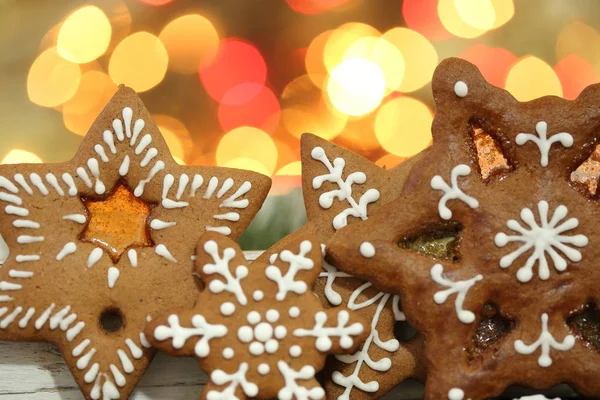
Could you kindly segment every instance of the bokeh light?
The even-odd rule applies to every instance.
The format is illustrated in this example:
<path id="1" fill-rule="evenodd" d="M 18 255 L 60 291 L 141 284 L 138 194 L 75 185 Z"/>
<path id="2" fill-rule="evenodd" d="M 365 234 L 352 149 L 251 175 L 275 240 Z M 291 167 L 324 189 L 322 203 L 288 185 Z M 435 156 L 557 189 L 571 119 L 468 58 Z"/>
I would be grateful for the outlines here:
<path id="1" fill-rule="evenodd" d="M 302 173 L 302 163 L 299 161 L 294 161 L 288 164 L 287 164 L 279 169 L 276 173 L 276 175 L 283 176 L 300 176 Z"/>
<path id="2" fill-rule="evenodd" d="M 297 12 L 304 14 L 311 15 L 321 13 L 335 8 L 343 5 L 349 2 L 351 0 L 286 0 L 286 2 L 290 8 Z"/>
<path id="3" fill-rule="evenodd" d="M 561 30 L 556 43 L 556 55 L 559 60 L 565 58 L 570 55 L 575 55 L 587 61 L 600 73 L 600 34 L 592 27 L 580 21 L 575 21 L 568 24 Z"/>
<path id="4" fill-rule="evenodd" d="M 323 88 L 328 72 L 324 59 L 325 47 L 333 31 L 324 31 L 313 39 L 307 49 L 305 59 L 305 66 L 307 74 L 315 85 L 320 88 Z"/>
<path id="5" fill-rule="evenodd" d="M 518 60 L 517 56 L 513 54 L 509 51 L 503 48 L 491 47 L 482 44 L 471 47 L 460 54 L 460 57 L 472 63 L 478 67 L 482 74 L 488 82 L 498 87 L 504 87 L 508 73 L 512 65 Z"/>
<path id="6" fill-rule="evenodd" d="M 169 68 L 178 73 L 185 74 L 192 74 L 197 72 L 199 67 L 202 68 L 209 64 L 215 57 L 219 48 L 219 36 L 213 24 L 206 18 L 197 14 L 190 14 L 178 18 L 170 22 L 160 33 L 159 38 L 166 48 L 169 56 Z"/>
<path id="7" fill-rule="evenodd" d="M 555 65 L 554 69 L 561 82 L 563 90 L 563 97 L 567 99 L 575 99 L 586 86 L 600 82 L 600 76 L 592 66 L 585 59 L 573 54 L 562 59 Z"/>
<path id="8" fill-rule="evenodd" d="M 390 30 L 384 33 L 380 39 L 390 43 L 398 49 L 403 56 L 404 66 L 404 75 L 400 85 L 397 89 L 403 92 L 411 92 L 419 89 L 431 81 L 434 70 L 438 63 L 438 57 L 437 52 L 433 45 L 421 34 L 410 29 L 398 27 Z M 393 68 L 393 64 L 389 64 L 386 68 Z"/>
<path id="9" fill-rule="evenodd" d="M 272 175 L 277 164 L 278 155 L 277 148 L 272 138 L 266 133 L 259 129 L 251 127 L 239 127 L 225 134 L 221 139 L 217 147 L 216 156 L 217 165 L 223 166 L 227 165 L 231 166 L 232 160 L 242 158 L 254 160 L 261 164 L 266 168 L 268 175 Z"/>
<path id="10" fill-rule="evenodd" d="M 554 70 L 545 61 L 533 56 L 527 56 L 516 62 L 511 68 L 507 77 L 505 87 L 518 101 L 527 101 L 547 95 L 551 95 L 562 96 L 562 90 L 560 81 Z"/>
<path id="11" fill-rule="evenodd" d="M 64 124 L 70 131 L 79 135 L 85 135 L 106 104 L 115 93 L 117 91 L 117 87 L 108 75 L 101 71 L 92 70 L 84 73 L 81 78 L 81 82 L 74 96 L 62 106 Z"/>
<path id="12" fill-rule="evenodd" d="M 383 148 L 390 153 L 399 156 L 406 157 L 411 156 L 425 149 L 431 142 L 431 126 L 433 118 L 432 112 L 425 104 L 418 100 L 407 96 L 390 100 L 384 104 L 378 112 L 375 121 L 375 132 L 377 139 Z"/>
<path id="13" fill-rule="evenodd" d="M 151 116 L 166 142 L 172 155 L 176 159 L 182 160 L 181 165 L 186 158 L 186 149 L 189 150 L 193 145 L 191 136 L 185 124 L 176 118 L 167 115 L 160 114 Z"/>
<path id="14" fill-rule="evenodd" d="M 13 149 L 1 160 L 0 164 L 8 164 L 31 163 L 41 163 L 42 161 L 40 157 L 33 153 L 28 151 L 17 149 Z"/>
<path id="15" fill-rule="evenodd" d="M 87 63 L 92 61 L 104 54 L 110 43 L 112 30 L 109 19 L 103 11 L 95 6 L 86 6 L 77 10 L 68 16 L 60 28 L 57 39 L 57 45 L 58 53 L 65 59 L 74 63 Z"/>
<path id="16" fill-rule="evenodd" d="M 273 92 L 267 87 L 254 83 L 243 83 L 233 88 L 226 93 L 219 105 L 218 114 L 218 118 L 221 126 L 224 131 L 228 131 L 241 126 L 249 126 L 258 128 L 267 132 L 273 132 L 277 127 L 279 123 L 280 111 L 280 106 L 279 101 Z M 248 93 L 255 93 L 259 92 L 248 100 Z"/>
<path id="17" fill-rule="evenodd" d="M 367 24 L 355 22 L 351 22 L 342 25 L 333 31 L 329 36 L 323 52 L 324 61 L 327 71 L 332 72 L 338 65 L 344 61 L 348 48 L 358 40 L 368 37 L 380 38 L 381 34 L 378 30 Z"/>
<path id="18" fill-rule="evenodd" d="M 440 40 L 449 38 L 451 35 L 444 27 L 438 15 L 438 0 L 404 0 L 402 4 L 402 13 L 407 26 L 412 29 L 420 33 L 431 40 Z"/>
<path id="19" fill-rule="evenodd" d="M 143 3 L 153 6 L 160 6 L 165 5 L 175 0 L 139 0 Z"/>
<path id="20" fill-rule="evenodd" d="M 361 116 L 369 113 L 379 106 L 384 96 L 386 88 L 386 83 L 385 78 L 380 68 L 374 62 L 362 59 L 350 59 L 344 61 L 335 68 L 331 73 L 327 86 L 327 94 L 333 106 L 343 113 L 353 116 Z"/>
<path id="21" fill-rule="evenodd" d="M 27 91 L 29 98 L 33 103 L 46 107 L 54 107 L 62 104 L 71 98 L 76 92 L 80 82 L 81 76 L 81 71 L 79 65 L 66 60 L 59 55 L 56 47 L 52 47 L 39 55 L 33 63 L 29 71 L 27 79 Z"/>
<path id="22" fill-rule="evenodd" d="M 494 7 L 492 4 L 491 0 L 454 0 L 454 4 L 459 15 L 462 21 L 475 28 L 483 31 L 487 31 L 494 27 L 496 19 L 496 15 Z"/>
<path id="23" fill-rule="evenodd" d="M 510 21 L 513 17 L 515 12 L 514 5 L 514 0 L 491 0 L 491 3 L 494 9 L 495 13 L 495 22 L 493 28 L 497 28 L 505 24 Z"/>
<path id="24" fill-rule="evenodd" d="M 234 38 L 229 38 L 221 40 L 218 53 L 212 63 L 205 67 L 199 70 L 200 78 L 208 94 L 214 99 L 221 102 L 225 94 L 235 87 L 243 83 L 253 83 L 258 84 L 256 92 L 247 93 L 249 99 L 255 96 L 266 81 L 267 69 L 265 61 L 259 51 L 255 46 L 240 39 Z"/>
<path id="25" fill-rule="evenodd" d="M 132 88 L 138 92 L 143 92 L 148 90 L 160 83 L 163 79 L 167 70 L 168 60 L 168 55 L 166 49 L 157 37 L 147 32 L 138 32 L 131 35 L 118 44 L 113 53 L 110 59 L 109 68 L 109 74 L 116 84 L 124 84 Z"/>
<path id="26" fill-rule="evenodd" d="M 393 154 L 388 154 L 378 159 L 375 163 L 380 167 L 387 170 L 391 169 L 395 167 L 401 163 L 406 160 L 406 157 L 400 157 Z"/>
<path id="27" fill-rule="evenodd" d="M 438 13 L 443 26 L 451 33 L 456 36 L 463 38 L 474 38 L 480 36 L 486 32 L 486 29 L 482 29 L 475 26 L 471 25 L 464 20 L 465 16 L 469 21 L 472 19 L 477 20 L 476 15 L 471 17 L 472 13 L 481 10 L 485 13 L 489 13 L 489 9 L 484 6 L 477 6 L 478 0 L 464 0 L 470 3 L 475 3 L 475 8 L 471 11 L 467 4 L 460 3 L 461 15 L 458 8 L 459 4 L 459 0 L 439 0 L 438 7 Z M 476 23 L 480 26 L 485 24 L 489 24 L 490 17 L 483 14 L 482 18 L 484 23 Z M 495 13 L 493 7 L 491 8 L 493 19 L 488 29 L 492 27 L 495 20 Z M 481 0 L 481 2 L 490 5 L 489 0 Z"/>

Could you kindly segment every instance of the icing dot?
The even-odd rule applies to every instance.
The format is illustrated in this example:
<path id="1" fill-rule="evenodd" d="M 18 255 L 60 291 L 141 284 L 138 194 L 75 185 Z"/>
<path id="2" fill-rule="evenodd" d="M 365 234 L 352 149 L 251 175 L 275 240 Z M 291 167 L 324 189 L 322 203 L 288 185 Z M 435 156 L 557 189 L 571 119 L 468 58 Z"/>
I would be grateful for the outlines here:
<path id="1" fill-rule="evenodd" d="M 289 309 L 289 315 L 291 318 L 295 318 L 299 317 L 300 313 L 300 312 L 299 308 L 294 306 Z"/>
<path id="2" fill-rule="evenodd" d="M 330 350 L 332 346 L 332 340 L 325 336 L 322 336 L 317 339 L 315 344 L 317 349 L 322 352 L 326 352 Z"/>
<path id="3" fill-rule="evenodd" d="M 277 326 L 275 329 L 275 337 L 280 340 L 286 337 L 287 333 L 287 328 L 286 330 L 285 326 Z"/>
<path id="4" fill-rule="evenodd" d="M 270 368 L 268 364 L 264 363 L 263 363 L 258 366 L 258 373 L 262 375 L 266 375 L 270 372 Z"/>
<path id="5" fill-rule="evenodd" d="M 278 311 L 273 309 L 271 309 L 267 311 L 266 315 L 267 321 L 271 322 L 269 323 L 274 323 L 278 321 L 280 316 Z"/>
<path id="6" fill-rule="evenodd" d="M 256 339 L 257 340 L 264 343 L 273 337 L 273 328 L 269 323 L 263 322 L 262 322 L 255 327 L 254 331 L 254 335 Z"/>
<path id="7" fill-rule="evenodd" d="M 253 299 L 258 302 L 264 299 L 264 294 L 261 290 L 257 290 L 253 292 Z"/>
<path id="8" fill-rule="evenodd" d="M 245 343 L 250 343 L 253 339 L 253 329 L 248 326 L 244 326 L 239 328 L 238 332 L 238 336 L 239 340 Z"/>
<path id="9" fill-rule="evenodd" d="M 231 348 L 225 348 L 222 353 L 223 358 L 228 359 L 232 359 L 234 356 L 234 350 Z"/>
<path id="10" fill-rule="evenodd" d="M 454 91 L 457 96 L 462 97 L 466 97 L 468 93 L 468 87 L 466 83 L 462 81 L 457 81 L 454 86 Z"/>
<path id="11" fill-rule="evenodd" d="M 261 343 L 257 342 L 252 342 L 249 347 L 249 350 L 252 355 L 258 356 L 263 354 L 265 350 L 265 346 Z"/>
<path id="12" fill-rule="evenodd" d="M 361 255 L 366 258 L 372 258 L 375 254 L 375 249 L 373 245 L 369 242 L 363 242 L 360 246 L 359 250 Z"/>
<path id="13" fill-rule="evenodd" d="M 279 348 L 279 343 L 274 339 L 270 339 L 265 345 L 266 351 L 270 354 L 276 353 Z"/>
<path id="14" fill-rule="evenodd" d="M 295 358 L 300 357 L 302 354 L 302 350 L 300 346 L 296 345 L 295 345 L 291 347 L 289 351 L 290 356 L 294 357 Z"/>
<path id="15" fill-rule="evenodd" d="M 225 316 L 229 316 L 233 314 L 235 311 L 235 306 L 233 303 L 229 302 L 226 302 L 221 305 L 220 310 L 221 314 Z"/>
<path id="16" fill-rule="evenodd" d="M 259 313 L 255 311 L 251 311 L 248 315 L 247 317 L 247 321 L 251 324 L 254 325 L 258 324 L 261 320 L 261 317 Z"/>
<path id="17" fill-rule="evenodd" d="M 458 388 L 452 388 L 448 393 L 448 399 L 451 400 L 463 400 L 464 398 L 464 391 Z"/>

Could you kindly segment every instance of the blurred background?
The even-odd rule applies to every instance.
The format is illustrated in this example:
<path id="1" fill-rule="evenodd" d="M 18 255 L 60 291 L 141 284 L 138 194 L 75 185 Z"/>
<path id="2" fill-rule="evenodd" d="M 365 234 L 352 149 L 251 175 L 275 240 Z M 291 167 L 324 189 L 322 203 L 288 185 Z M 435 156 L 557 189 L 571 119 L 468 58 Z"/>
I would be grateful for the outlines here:
<path id="1" fill-rule="evenodd" d="M 523 102 L 549 93 L 573 100 L 585 86 L 600 81 L 600 2 L 596 0 L 207 0 L 0 0 L 0 159 L 2 163 L 66 161 L 73 156 L 84 134 L 121 82 L 138 91 L 179 163 L 191 165 L 215 165 L 249 169 L 274 177 L 274 187 L 265 207 L 241 241 L 246 249 L 263 249 L 301 225 L 305 219 L 300 187 L 299 136 L 309 131 L 350 149 L 389 169 L 430 145 L 433 110 L 430 82 L 434 69 L 441 59 L 455 55 L 475 63 L 490 82 L 506 89 Z"/>

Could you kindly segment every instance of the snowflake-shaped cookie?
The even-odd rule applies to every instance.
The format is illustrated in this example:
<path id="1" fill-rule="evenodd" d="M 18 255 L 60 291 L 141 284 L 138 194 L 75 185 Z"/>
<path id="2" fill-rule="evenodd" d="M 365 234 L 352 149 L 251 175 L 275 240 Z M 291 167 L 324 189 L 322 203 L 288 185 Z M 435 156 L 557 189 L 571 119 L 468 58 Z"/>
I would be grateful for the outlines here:
<path id="1" fill-rule="evenodd" d="M 129 88 L 121 87 L 94 123 L 74 159 L 60 164 L 0 165 L 0 230 L 9 247 L 9 256 L 0 269 L 0 340 L 49 341 L 58 345 L 87 399 L 127 399 L 148 366 L 153 354 L 143 333 L 147 320 L 168 308 L 193 305 L 196 295 L 196 283 L 192 273 L 192 260 L 197 240 L 205 230 L 214 230 L 238 238 L 260 207 L 270 187 L 270 179 L 256 173 L 215 167 L 189 167 L 176 164 L 156 126 L 138 96 Z"/>
<path id="2" fill-rule="evenodd" d="M 397 324 L 402 324 L 405 319 L 400 307 L 399 296 L 376 290 L 371 284 L 340 271 L 332 264 L 325 262 L 314 290 L 315 294 L 329 307 L 343 305 L 370 321 L 371 332 L 363 346 L 353 354 L 331 357 L 326 368 L 325 386 L 328 399 L 351 400 L 365 400 L 378 398 L 408 378 L 424 379 L 424 369 L 421 355 L 422 339 L 420 335 L 401 341 L 396 338 Z M 274 261 L 273 257 L 286 248 L 289 242 L 308 235 L 315 235 L 324 248 L 334 233 L 349 224 L 368 219 L 372 212 L 397 196 L 407 175 L 418 156 L 390 169 L 383 169 L 362 157 L 314 135 L 304 134 L 301 140 L 301 156 L 303 168 L 302 185 L 308 220 L 304 226 L 267 250 L 258 260 L 265 262 Z"/>
<path id="3" fill-rule="evenodd" d="M 197 357 L 202 367 L 209 373 L 210 381 L 205 390 L 204 399 L 241 400 L 249 398 L 265 399 L 278 398 L 283 400 L 300 399 L 324 399 L 326 394 L 315 378 L 315 373 L 323 368 L 326 354 L 352 353 L 370 333 L 369 325 L 346 308 L 337 307 L 325 310 L 311 291 L 321 269 L 322 252 L 317 241 L 304 238 L 290 242 L 274 264 L 256 261 L 248 266 L 238 245 L 227 237 L 214 233 L 207 233 L 201 238 L 197 251 L 196 271 L 205 283 L 207 288 L 200 293 L 194 308 L 175 310 L 153 321 L 145 331 L 150 341 L 156 347 L 170 354 Z"/>
<path id="4" fill-rule="evenodd" d="M 432 82 L 437 111 L 433 126 L 433 147 L 414 166 L 399 197 L 361 222 L 350 225 L 336 234 L 328 247 L 328 256 L 342 271 L 368 279 L 378 288 L 400 295 L 407 318 L 425 337 L 425 353 L 428 365 L 425 399 L 463 399 L 480 400 L 500 395 L 506 387 L 516 384 L 542 389 L 568 381 L 583 395 L 599 397 L 600 350 L 597 334 L 600 324 L 596 317 L 600 276 L 596 263 L 600 254 L 596 222 L 600 213 L 588 183 L 572 178 L 572 174 L 593 152 L 597 135 L 596 121 L 599 117 L 600 87 L 589 87 L 572 103 L 552 96 L 521 104 L 506 92 L 488 84 L 474 66 L 462 60 L 450 59 L 439 65 Z M 454 244 L 452 253 L 437 258 L 412 250 L 406 243 L 431 235 L 449 238 Z M 458 81 L 469 90 L 454 91 Z M 521 133 L 535 130 L 539 136 Z M 369 252 L 364 252 L 365 243 L 369 243 Z"/>

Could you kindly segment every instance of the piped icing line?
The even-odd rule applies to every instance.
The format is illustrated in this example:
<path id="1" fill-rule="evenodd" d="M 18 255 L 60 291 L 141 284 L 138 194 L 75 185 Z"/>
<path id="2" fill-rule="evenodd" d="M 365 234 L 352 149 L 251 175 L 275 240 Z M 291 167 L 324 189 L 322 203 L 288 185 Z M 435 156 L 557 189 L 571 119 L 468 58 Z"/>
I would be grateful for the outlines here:
<path id="1" fill-rule="evenodd" d="M 333 219 L 333 227 L 337 230 L 347 225 L 348 217 L 352 216 L 363 220 L 367 219 L 367 209 L 369 204 L 377 201 L 380 197 L 380 193 L 377 189 L 371 188 L 365 191 L 357 201 L 353 198 L 352 189 L 353 184 L 364 184 L 367 180 L 367 175 L 363 172 L 359 171 L 348 174 L 345 179 L 342 178 L 346 162 L 343 158 L 339 157 L 334 159 L 332 164 L 326 154 L 322 147 L 314 147 L 311 152 L 311 157 L 315 160 L 320 161 L 328 170 L 327 174 L 316 176 L 312 182 L 312 187 L 316 190 L 321 188 L 324 182 L 330 182 L 336 184 L 339 188 L 324 193 L 319 196 L 319 204 L 322 208 L 327 209 L 332 208 L 334 200 L 345 201 L 351 206 L 338 214 Z"/>
<path id="2" fill-rule="evenodd" d="M 0 176 L 0 188 L 4 189 L 12 193 L 12 194 L 16 194 L 19 193 L 19 190 L 16 185 L 15 185 L 7 178 L 3 176 Z"/>
<path id="3" fill-rule="evenodd" d="M 483 275 L 479 274 L 470 279 L 453 282 L 443 277 L 443 273 L 444 267 L 440 264 L 435 264 L 430 271 L 433 281 L 440 285 L 449 288 L 447 289 L 436 292 L 433 297 L 434 302 L 439 305 L 445 303 L 449 296 L 456 294 L 455 307 L 458 319 L 463 323 L 467 324 L 472 323 L 475 319 L 475 315 L 473 312 L 463 309 L 463 305 L 468 292 L 475 284 L 483 279 Z"/>
<path id="4" fill-rule="evenodd" d="M 154 178 L 156 174 L 165 169 L 165 162 L 158 160 L 154 165 L 150 171 L 145 179 L 140 180 L 134 192 L 134 196 L 138 197 L 142 196 L 144 192 L 145 185 L 149 183 Z"/>
<path id="5" fill-rule="evenodd" d="M 34 194 L 33 190 L 29 184 L 27 182 L 23 174 L 17 173 L 19 174 L 15 174 L 13 178 L 25 191 L 27 193 L 30 195 Z M 16 192 L 9 189 L 9 191 L 14 192 L 12 193 L 17 193 L 18 191 Z M 11 184 L 12 186 L 12 181 Z"/>
<path id="6" fill-rule="evenodd" d="M 181 197 L 177 195 L 177 201 L 169 199 L 168 196 L 169 192 L 173 185 L 175 181 L 175 177 L 171 174 L 166 174 L 163 180 L 162 202 L 162 206 L 167 209 L 183 208 L 188 206 L 190 203 L 183 201 L 179 201 Z M 181 181 L 183 180 L 187 186 L 187 179 L 180 177 L 180 186 L 178 191 L 178 195 L 180 189 L 182 194 L 185 187 L 182 190 Z M 189 178 L 185 175 L 188 180 Z"/>
<path id="7" fill-rule="evenodd" d="M 541 317 L 542 329 L 539 337 L 536 341 L 529 345 L 526 345 L 521 339 L 514 341 L 514 348 L 519 354 L 528 355 L 533 353 L 539 348 L 541 349 L 541 353 L 538 359 L 538 366 L 545 368 L 552 365 L 552 360 L 550 356 L 550 350 L 567 351 L 573 348 L 575 344 L 575 337 L 569 334 L 564 338 L 562 342 L 558 342 L 549 331 L 548 326 L 548 313 L 543 313 Z"/>
<path id="8" fill-rule="evenodd" d="M 316 348 L 322 352 L 328 352 L 332 347 L 333 343 L 330 337 L 339 337 L 340 345 L 343 349 L 350 349 L 354 344 L 354 339 L 351 337 L 359 335 L 364 331 L 364 326 L 358 322 L 348 325 L 350 318 L 350 314 L 345 310 L 341 310 L 337 312 L 337 325 L 334 327 L 324 327 L 328 320 L 328 315 L 324 312 L 319 312 L 315 314 L 315 326 L 311 329 L 298 329 L 294 330 L 293 335 L 300 338 L 305 337 L 315 337 Z"/>
<path id="9" fill-rule="evenodd" d="M 161 230 L 169 228 L 177 225 L 177 223 L 175 222 L 168 222 L 157 219 L 155 219 L 150 222 L 150 227 L 155 230 Z"/>
<path id="10" fill-rule="evenodd" d="M 68 188 L 68 192 L 69 196 L 73 197 L 77 195 L 78 194 L 78 190 L 74 179 L 70 174 L 66 172 L 62 174 L 62 179 Z"/>
<path id="11" fill-rule="evenodd" d="M 16 228 L 17 228 L 40 229 L 41 225 L 37 222 L 29 220 L 19 219 L 16 220 L 14 220 L 12 224 Z"/>
<path id="12" fill-rule="evenodd" d="M 41 194 L 45 196 L 49 195 L 49 191 L 46 186 L 45 186 L 41 177 L 36 173 L 31 173 L 29 176 L 30 181 L 33 185 L 33 186 L 37 188 Z"/>
<path id="13" fill-rule="evenodd" d="M 203 273 L 207 275 L 219 275 L 225 280 L 213 279 L 208 285 L 208 289 L 213 293 L 221 293 L 225 291 L 234 294 L 237 300 L 240 305 L 246 305 L 248 301 L 241 284 L 241 280 L 246 278 L 249 273 L 248 267 L 243 265 L 235 267 L 235 278 L 232 274 L 230 268 L 230 263 L 236 255 L 236 250 L 232 248 L 224 248 L 222 258 L 219 254 L 219 248 L 217 242 L 210 240 L 204 243 L 203 249 L 213 260 L 213 264 L 207 262 L 203 267 Z"/>
<path id="14" fill-rule="evenodd" d="M 572 146 L 574 142 L 572 135 L 566 132 L 562 132 L 554 134 L 548 137 L 547 127 L 548 128 L 547 122 L 543 121 L 537 122 L 535 127 L 536 135 L 528 133 L 519 133 L 515 139 L 515 143 L 521 146 L 530 141 L 536 144 L 540 152 L 540 165 L 543 167 L 547 167 L 549 160 L 549 152 L 552 144 L 559 142 L 563 147 L 568 148 Z"/>
<path id="15" fill-rule="evenodd" d="M 156 254 L 174 263 L 178 263 L 177 262 L 176 258 L 175 258 L 164 244 L 160 244 L 156 246 L 155 251 Z"/>
<path id="16" fill-rule="evenodd" d="M 451 187 L 445 182 L 441 176 L 437 175 L 433 177 L 430 184 L 432 189 L 439 190 L 444 193 L 438 204 L 438 211 L 441 218 L 448 220 L 452 218 L 452 211 L 447 207 L 446 203 L 450 200 L 458 199 L 464 202 L 471 208 L 478 208 L 479 202 L 472 197 L 465 194 L 458 186 L 458 177 L 471 175 L 471 168 L 467 165 L 461 164 L 454 167 L 451 173 Z"/>
<path id="17" fill-rule="evenodd" d="M 249 369 L 248 363 L 242 362 L 235 373 L 229 374 L 219 369 L 212 372 L 210 376 L 211 381 L 217 386 L 223 386 L 223 389 L 214 389 L 207 392 L 207 399 L 236 399 L 235 395 L 239 387 L 246 397 L 253 398 L 258 395 L 259 390 L 257 385 L 249 381 L 246 376 Z M 292 397 L 287 398 L 292 399 Z"/>
<path id="18" fill-rule="evenodd" d="M 195 343 L 194 352 L 198 357 L 203 358 L 207 357 L 210 353 L 210 341 L 216 338 L 226 337 L 228 330 L 226 326 L 218 324 L 212 324 L 207 321 L 204 316 L 198 314 L 193 316 L 191 320 L 192 328 L 181 326 L 178 315 L 172 314 L 167 319 L 168 325 L 161 325 L 155 328 L 154 333 L 154 337 L 160 341 L 171 340 L 172 346 L 176 349 L 180 349 L 184 347 L 187 341 L 193 337 L 200 339 Z"/>
<path id="19" fill-rule="evenodd" d="M 303 399 L 322 399 L 325 395 L 325 390 L 318 385 L 309 389 L 297 383 L 298 380 L 306 381 L 307 380 L 313 380 L 316 372 L 313 366 L 303 366 L 298 372 L 292 368 L 284 361 L 280 360 L 277 364 L 279 371 L 284 379 L 285 385 L 278 393 L 279 398 L 284 399 L 290 399 L 294 398 Z"/>
<path id="20" fill-rule="evenodd" d="M 306 256 L 312 249 L 312 243 L 306 240 L 300 243 L 299 253 L 295 254 L 288 250 L 282 251 L 279 255 L 279 259 L 284 262 L 290 264 L 285 274 L 282 274 L 282 270 L 276 266 L 272 265 L 268 266 L 265 270 L 265 274 L 268 279 L 274 281 L 278 286 L 278 291 L 275 298 L 279 301 L 283 301 L 289 292 L 297 294 L 305 294 L 308 288 L 307 284 L 303 281 L 295 280 L 297 273 L 302 270 L 310 270 L 314 268 L 314 261 Z"/>
<path id="21" fill-rule="evenodd" d="M 194 177 L 190 186 L 190 197 L 195 197 L 196 195 L 197 190 L 201 187 L 204 181 L 203 177 L 201 175 L 197 174 Z"/>
<path id="22" fill-rule="evenodd" d="M 71 214 L 63 216 L 63 220 L 66 220 L 74 222 L 81 224 L 85 224 L 87 222 L 87 218 L 85 215 L 81 214 Z"/>
<path id="23" fill-rule="evenodd" d="M 133 267 L 137 267 L 138 265 L 138 255 L 136 250 L 134 249 L 129 249 L 127 253 L 128 258 L 131 266 Z"/>
<path id="24" fill-rule="evenodd" d="M 206 231 L 210 231 L 219 233 L 227 236 L 231 234 L 231 228 L 230 228 L 226 226 L 220 226 L 216 227 L 210 226 L 206 226 L 205 229 Z"/>
<path id="25" fill-rule="evenodd" d="M 88 258 L 87 263 L 87 267 L 91 267 L 95 265 L 102 257 L 104 253 L 104 252 L 101 248 L 95 247 L 91 252 Z"/>
<path id="26" fill-rule="evenodd" d="M 64 245 L 64 246 L 58 254 L 57 254 L 56 258 L 57 262 L 62 260 L 67 256 L 75 253 L 77 249 L 77 246 L 75 242 L 69 242 Z"/>

